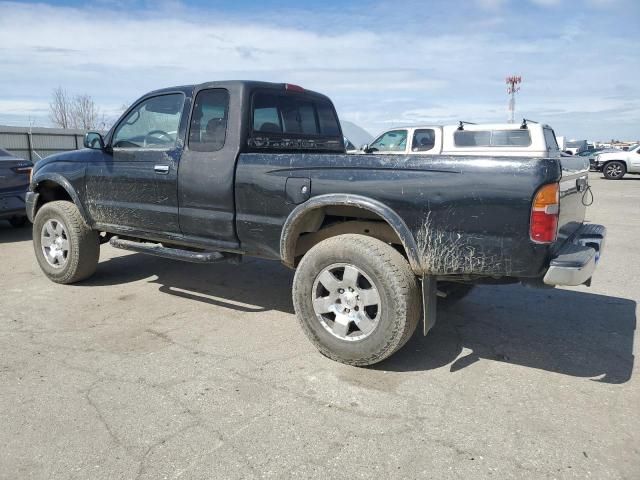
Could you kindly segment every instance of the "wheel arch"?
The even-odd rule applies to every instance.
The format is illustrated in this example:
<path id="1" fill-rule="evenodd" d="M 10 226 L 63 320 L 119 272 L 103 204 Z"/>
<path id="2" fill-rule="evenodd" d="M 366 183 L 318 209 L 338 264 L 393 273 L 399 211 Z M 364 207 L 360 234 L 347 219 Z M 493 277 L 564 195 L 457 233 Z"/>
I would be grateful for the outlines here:
<path id="1" fill-rule="evenodd" d="M 66 178 L 59 174 L 55 173 L 46 173 L 33 179 L 32 186 L 32 191 L 38 195 L 37 200 L 33 205 L 32 218 L 35 218 L 36 213 L 43 205 L 52 201 L 61 200 L 66 200 L 75 204 L 85 222 L 90 225 L 90 219 L 82 203 L 78 194 L 72 184 Z"/>
<path id="2" fill-rule="evenodd" d="M 340 234 L 345 233 L 362 233 L 346 228 L 346 232 L 332 227 L 322 226 L 328 208 L 346 207 L 348 212 L 352 212 L 347 217 L 353 220 L 341 224 L 357 224 L 361 227 L 368 225 L 373 225 L 382 221 L 388 230 L 384 226 L 376 232 L 366 233 L 370 236 L 387 241 L 391 239 L 389 235 L 395 236 L 397 243 L 401 246 L 413 272 L 417 275 L 422 275 L 423 269 L 416 242 L 413 235 L 401 217 L 388 206 L 379 201 L 359 195 L 339 194 L 325 194 L 313 198 L 295 208 L 287 218 L 283 227 L 280 242 L 280 253 L 282 262 L 289 267 L 294 268 L 301 254 L 297 248 L 299 240 L 304 233 L 315 233 L 327 231 L 332 228 Z M 320 235 L 317 241 L 334 236 L 329 231 L 326 235 Z M 367 212 L 363 219 L 357 212 Z"/>

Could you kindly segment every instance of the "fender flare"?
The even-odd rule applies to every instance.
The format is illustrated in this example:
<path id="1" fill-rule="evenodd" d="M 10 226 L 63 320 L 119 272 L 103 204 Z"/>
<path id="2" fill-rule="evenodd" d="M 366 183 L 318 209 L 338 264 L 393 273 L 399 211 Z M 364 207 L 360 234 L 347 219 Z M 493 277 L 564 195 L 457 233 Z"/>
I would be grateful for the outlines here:
<path id="1" fill-rule="evenodd" d="M 39 183 L 46 181 L 52 182 L 62 187 L 71 198 L 73 202 L 78 209 L 82 217 L 87 225 L 92 225 L 91 219 L 85 209 L 81 201 L 79 196 L 69 181 L 63 176 L 57 173 L 51 172 L 46 172 L 39 175 L 37 173 L 32 180 L 30 190 L 36 193 L 39 193 L 38 188 Z M 35 218 L 36 211 L 34 206 L 34 210 L 33 214 Z"/>
<path id="2" fill-rule="evenodd" d="M 329 206 L 354 206 L 375 213 L 388 223 L 398 236 L 406 252 L 410 266 L 416 275 L 423 275 L 423 269 L 418 250 L 413 234 L 399 215 L 388 206 L 381 202 L 364 196 L 347 194 L 324 194 L 312 198 L 306 202 L 297 206 L 288 216 L 283 226 L 280 242 L 280 253 L 282 262 L 287 266 L 293 268 L 295 261 L 295 241 L 297 237 L 297 229 L 306 214 L 313 210 Z"/>

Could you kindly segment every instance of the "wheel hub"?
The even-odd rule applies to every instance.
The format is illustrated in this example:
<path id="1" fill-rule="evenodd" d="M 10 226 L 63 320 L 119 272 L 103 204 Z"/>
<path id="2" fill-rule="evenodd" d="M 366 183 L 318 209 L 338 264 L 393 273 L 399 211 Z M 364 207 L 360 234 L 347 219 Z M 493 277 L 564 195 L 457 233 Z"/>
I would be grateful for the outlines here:
<path id="1" fill-rule="evenodd" d="M 59 220 L 53 219 L 49 219 L 43 226 L 41 232 L 41 246 L 44 257 L 48 264 L 55 268 L 62 268 L 67 262 L 69 251 L 69 242 L 66 230 L 63 224 Z"/>
<path id="2" fill-rule="evenodd" d="M 352 341 L 364 339 L 373 332 L 379 321 L 381 309 L 381 300 L 377 289 L 369 277 L 359 268 L 349 264 L 333 264 L 320 272 L 313 285 L 313 305 L 316 316 L 324 328 L 334 336 L 342 340 Z"/>

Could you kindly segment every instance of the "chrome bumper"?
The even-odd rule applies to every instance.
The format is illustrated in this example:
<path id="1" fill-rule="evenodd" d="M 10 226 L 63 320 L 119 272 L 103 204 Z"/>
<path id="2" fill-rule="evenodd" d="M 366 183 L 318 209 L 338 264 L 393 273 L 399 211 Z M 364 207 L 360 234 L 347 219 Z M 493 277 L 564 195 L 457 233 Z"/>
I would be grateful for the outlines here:
<path id="1" fill-rule="evenodd" d="M 544 283 L 548 285 L 559 286 L 559 285 L 574 286 L 585 284 L 589 284 L 605 244 L 606 230 L 605 226 L 594 224 L 584 224 L 567 243 L 562 246 L 556 257 L 551 260 L 549 268 L 544 277 Z"/>

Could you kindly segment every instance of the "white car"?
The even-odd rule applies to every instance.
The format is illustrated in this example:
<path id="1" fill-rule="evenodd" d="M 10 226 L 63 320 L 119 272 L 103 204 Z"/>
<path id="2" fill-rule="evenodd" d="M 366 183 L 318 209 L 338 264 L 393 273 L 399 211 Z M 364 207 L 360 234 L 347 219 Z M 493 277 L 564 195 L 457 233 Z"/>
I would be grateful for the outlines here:
<path id="1" fill-rule="evenodd" d="M 640 143 L 631 147 L 626 151 L 620 150 L 601 153 L 596 156 L 594 164 L 596 170 L 603 172 L 605 178 L 612 180 L 618 180 L 624 177 L 625 174 L 640 174 Z"/>
<path id="2" fill-rule="evenodd" d="M 547 125 L 524 120 L 522 124 L 471 124 L 462 122 L 458 125 L 434 126 L 414 126 L 394 128 L 381 134 L 370 144 L 363 147 L 363 153 L 410 155 L 414 154 L 427 155 L 523 156 L 540 157 L 559 157 L 560 153 L 553 129 Z"/>

